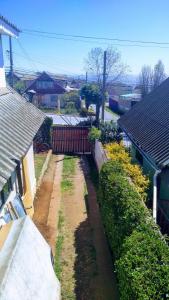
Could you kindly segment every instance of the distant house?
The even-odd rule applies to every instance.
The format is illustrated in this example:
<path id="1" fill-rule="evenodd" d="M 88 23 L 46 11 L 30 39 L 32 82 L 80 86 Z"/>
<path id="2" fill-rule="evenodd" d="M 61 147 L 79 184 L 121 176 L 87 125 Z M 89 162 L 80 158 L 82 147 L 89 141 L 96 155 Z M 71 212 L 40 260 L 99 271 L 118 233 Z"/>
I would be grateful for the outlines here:
<path id="1" fill-rule="evenodd" d="M 128 94 L 120 95 L 118 101 L 118 108 L 120 112 L 124 113 L 129 110 L 131 109 L 131 107 L 141 100 L 141 94 L 133 93 Z"/>
<path id="2" fill-rule="evenodd" d="M 25 93 L 28 94 L 31 92 L 35 93 L 31 95 L 33 95 L 32 102 L 35 106 L 42 108 L 55 108 L 60 106 L 60 96 L 66 92 L 66 89 L 57 82 L 58 81 L 44 71 L 43 73 L 38 76 L 28 88 L 26 88 Z"/>
<path id="3" fill-rule="evenodd" d="M 120 118 L 118 122 L 121 129 L 125 132 L 132 142 L 132 152 L 133 158 L 141 164 L 144 172 L 150 176 L 152 182 L 153 202 L 153 215 L 155 219 L 157 217 L 164 221 L 165 231 L 169 232 L 169 78 L 137 104 L 128 112 Z"/>
<path id="4" fill-rule="evenodd" d="M 2 17 L 0 17 L 0 98 L 0 226 L 12 220 L 20 217 L 27 213 L 32 216 L 33 212 L 33 201 L 36 188 L 36 182 L 34 166 L 33 139 L 45 118 L 44 114 L 15 91 L 7 86 L 5 76 L 3 56 L 1 35 L 5 34 L 13 36 L 18 36 L 19 32 L 17 28 Z"/>
<path id="5" fill-rule="evenodd" d="M 109 106 L 112 110 L 121 114 L 123 114 L 129 110 L 131 109 L 131 107 L 141 100 L 141 94 L 131 93 L 129 94 L 125 94 L 117 96 L 110 96 L 109 99 Z"/>

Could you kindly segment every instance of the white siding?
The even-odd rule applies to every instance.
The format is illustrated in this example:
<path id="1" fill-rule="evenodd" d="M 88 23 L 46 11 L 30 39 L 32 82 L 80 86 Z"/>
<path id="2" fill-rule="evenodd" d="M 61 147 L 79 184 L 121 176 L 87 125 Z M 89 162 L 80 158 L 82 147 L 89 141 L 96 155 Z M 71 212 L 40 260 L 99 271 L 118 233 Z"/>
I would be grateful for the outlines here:
<path id="1" fill-rule="evenodd" d="M 36 180 L 35 173 L 34 156 L 33 147 L 33 143 L 32 143 L 25 157 L 27 161 L 28 175 L 30 182 L 31 192 L 33 197 L 34 197 L 36 189 Z"/>

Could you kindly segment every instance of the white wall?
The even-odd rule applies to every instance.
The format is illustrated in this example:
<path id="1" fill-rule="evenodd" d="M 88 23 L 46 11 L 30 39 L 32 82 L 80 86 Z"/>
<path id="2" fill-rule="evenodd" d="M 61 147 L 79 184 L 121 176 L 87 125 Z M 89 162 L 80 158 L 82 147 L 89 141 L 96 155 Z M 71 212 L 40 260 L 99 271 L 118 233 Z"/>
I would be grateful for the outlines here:
<path id="1" fill-rule="evenodd" d="M 36 190 L 36 180 L 35 173 L 34 156 L 33 147 L 33 143 L 32 143 L 26 155 L 25 156 L 25 157 L 27 161 L 28 174 L 30 182 L 32 196 L 34 197 Z"/>
<path id="2" fill-rule="evenodd" d="M 94 157 L 98 171 L 100 171 L 102 167 L 102 166 L 108 159 L 104 149 L 103 148 L 102 143 L 97 140 L 95 141 L 94 156 Z"/>

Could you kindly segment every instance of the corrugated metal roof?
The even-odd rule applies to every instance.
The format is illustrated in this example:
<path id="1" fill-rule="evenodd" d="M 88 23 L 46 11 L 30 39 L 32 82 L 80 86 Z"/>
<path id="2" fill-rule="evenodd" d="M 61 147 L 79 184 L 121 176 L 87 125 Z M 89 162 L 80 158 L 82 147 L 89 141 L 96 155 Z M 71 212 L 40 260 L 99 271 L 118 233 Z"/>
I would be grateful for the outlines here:
<path id="1" fill-rule="evenodd" d="M 27 151 L 35 135 L 42 123 L 45 118 L 45 114 L 36 108 L 35 106 L 28 102 L 21 96 L 13 90 L 8 88 L 3 88 L 5 89 L 0 89 L 0 189 L 1 191 L 4 185 L 7 180 L 11 175 L 16 166 L 15 160 L 20 160 L 24 155 Z"/>
<path id="2" fill-rule="evenodd" d="M 162 167 L 168 163 L 169 159 L 169 77 L 161 85 L 148 95 L 144 99 L 134 106 L 133 106 L 131 110 L 121 117 L 118 122 L 120 126 L 145 153 L 156 165 Z"/>

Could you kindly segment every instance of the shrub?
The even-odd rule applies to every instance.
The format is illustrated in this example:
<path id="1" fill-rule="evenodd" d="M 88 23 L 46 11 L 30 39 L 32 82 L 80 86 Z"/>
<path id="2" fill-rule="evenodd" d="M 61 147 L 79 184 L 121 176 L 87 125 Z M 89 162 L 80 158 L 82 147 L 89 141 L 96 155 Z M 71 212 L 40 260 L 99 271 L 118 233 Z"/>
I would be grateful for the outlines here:
<path id="1" fill-rule="evenodd" d="M 142 174 L 142 171 L 139 165 L 131 163 L 131 158 L 129 154 L 124 147 L 122 143 L 118 144 L 119 143 L 111 143 L 106 145 L 105 144 L 105 149 L 109 158 L 113 161 L 117 161 L 122 164 L 123 167 L 126 173 L 131 179 L 133 183 L 134 183 L 137 190 L 141 195 L 144 200 L 146 199 L 146 192 L 148 188 L 149 184 L 149 181 L 147 177 Z"/>
<path id="2" fill-rule="evenodd" d="M 167 299 L 167 293 L 169 293 L 169 248 L 152 218 L 140 195 L 133 184 L 132 185 L 127 177 L 127 172 L 120 161 L 115 161 L 111 160 L 104 164 L 100 174 L 100 180 L 98 197 L 104 226 L 115 261 L 115 268 L 117 275 L 121 300 L 150 300 Z"/>
<path id="3" fill-rule="evenodd" d="M 95 140 L 100 138 L 101 134 L 101 131 L 95 127 L 92 127 L 89 132 L 88 137 L 88 138 L 90 142 L 94 142 Z"/>

